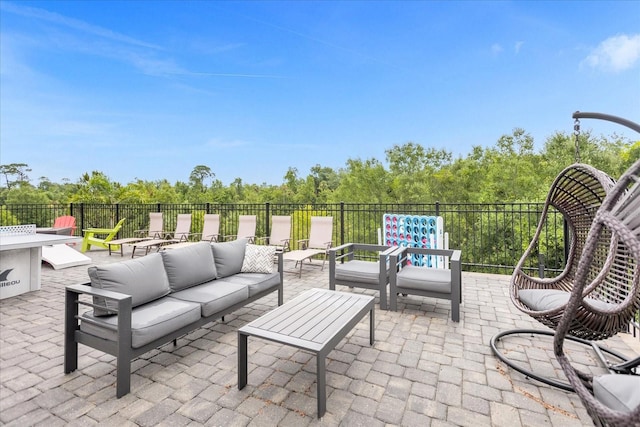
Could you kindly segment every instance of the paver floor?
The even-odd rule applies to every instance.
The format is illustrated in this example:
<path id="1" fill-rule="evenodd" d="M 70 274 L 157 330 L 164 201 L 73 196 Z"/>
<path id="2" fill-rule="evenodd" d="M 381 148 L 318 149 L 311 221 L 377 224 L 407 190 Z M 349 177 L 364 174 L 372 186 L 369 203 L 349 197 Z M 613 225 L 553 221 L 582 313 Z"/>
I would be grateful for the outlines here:
<path id="1" fill-rule="evenodd" d="M 316 419 L 315 361 L 312 354 L 290 347 L 256 340 L 249 343 L 249 384 L 242 390 L 237 389 L 237 329 L 278 305 L 275 293 L 179 339 L 177 347 L 169 344 L 147 353 L 133 362 L 131 393 L 119 399 L 115 397 L 115 358 L 80 344 L 79 370 L 67 375 L 63 374 L 63 286 L 87 281 L 87 265 L 55 271 L 45 264 L 42 268 L 42 290 L 0 301 L 0 424 L 10 426 L 40 425 L 241 426 L 387 426 L 572 426 L 593 425 L 577 396 L 530 380 L 499 362 L 490 351 L 489 340 L 497 332 L 513 328 L 544 328 L 514 308 L 508 297 L 508 276 L 471 273 L 463 273 L 464 298 L 460 323 L 451 322 L 449 301 L 417 297 L 399 297 L 399 312 L 381 311 L 376 297 L 376 343 L 370 348 L 367 318 L 361 322 L 327 357 L 327 412 L 321 420 Z M 508 355 L 561 378 L 548 341 L 517 338 L 503 345 Z M 301 279 L 295 274 L 285 274 L 285 301 L 312 287 L 328 288 L 328 268 L 304 266 Z M 605 344 L 629 356 L 640 354 L 639 339 L 618 335 Z M 95 265 L 127 259 L 98 250 L 88 252 Z M 571 350 L 586 365 L 594 358 L 581 347 Z M 338 286 L 338 290 L 375 295 L 373 291 Z"/>

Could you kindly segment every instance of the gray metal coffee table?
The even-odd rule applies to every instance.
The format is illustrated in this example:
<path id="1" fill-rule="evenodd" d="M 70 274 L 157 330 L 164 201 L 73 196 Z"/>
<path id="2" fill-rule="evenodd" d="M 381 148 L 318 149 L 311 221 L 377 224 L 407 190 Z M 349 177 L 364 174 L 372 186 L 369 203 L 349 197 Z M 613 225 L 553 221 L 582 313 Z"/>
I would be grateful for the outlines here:
<path id="1" fill-rule="evenodd" d="M 317 398 L 318 418 L 322 417 L 326 410 L 326 356 L 368 312 L 370 316 L 370 345 L 374 344 L 374 297 L 320 289 L 312 289 L 302 293 L 290 301 L 244 326 L 238 330 L 238 388 L 243 389 L 247 383 L 248 371 L 247 344 L 249 335 L 292 346 L 315 353 L 317 360 Z"/>

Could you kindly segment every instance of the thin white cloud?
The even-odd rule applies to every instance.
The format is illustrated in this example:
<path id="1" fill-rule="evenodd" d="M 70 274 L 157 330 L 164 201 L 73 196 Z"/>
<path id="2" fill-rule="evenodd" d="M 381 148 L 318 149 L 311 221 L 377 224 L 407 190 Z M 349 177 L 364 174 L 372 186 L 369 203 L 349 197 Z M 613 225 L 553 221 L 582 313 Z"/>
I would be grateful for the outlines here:
<path id="1" fill-rule="evenodd" d="M 608 38 L 602 42 L 583 60 L 581 65 L 584 65 L 596 69 L 609 72 L 621 72 L 632 68 L 640 62 L 640 34 L 630 36 L 626 35 L 619 35 Z"/>
<path id="2" fill-rule="evenodd" d="M 518 54 L 520 51 L 524 43 L 523 41 L 517 41 L 515 44 L 514 49 L 516 54 Z"/>
<path id="3" fill-rule="evenodd" d="M 19 5 L 9 2 L 4 1 L 0 3 L 0 7 L 3 11 L 20 15 L 53 23 L 80 31 L 85 33 L 94 35 L 114 41 L 137 46 L 159 50 L 163 49 L 160 46 L 142 41 L 98 26 L 92 25 L 83 21 L 66 17 L 62 15 L 37 8 Z"/>
<path id="4" fill-rule="evenodd" d="M 166 51 L 161 46 L 143 41 L 79 20 L 71 18 L 39 8 L 28 7 L 9 2 L 1 1 L 0 7 L 2 11 L 52 23 L 65 28 L 79 31 L 81 35 L 63 32 L 48 34 L 48 42 L 54 44 L 60 48 L 81 52 L 88 55 L 97 55 L 128 63 L 144 74 L 157 77 L 186 76 L 225 77 L 271 79 L 285 77 L 278 75 L 197 71 L 191 71 L 182 67 L 171 58 L 158 57 L 158 51 Z M 239 48 L 244 44 L 218 45 L 210 50 L 209 55 Z M 5 73 L 7 67 L 3 67 L 2 72 Z M 89 35 L 96 37 L 85 37 Z"/>
<path id="5" fill-rule="evenodd" d="M 496 56 L 502 53 L 504 49 L 503 48 L 500 44 L 496 43 L 494 43 L 491 47 L 491 53 L 495 56 Z"/>

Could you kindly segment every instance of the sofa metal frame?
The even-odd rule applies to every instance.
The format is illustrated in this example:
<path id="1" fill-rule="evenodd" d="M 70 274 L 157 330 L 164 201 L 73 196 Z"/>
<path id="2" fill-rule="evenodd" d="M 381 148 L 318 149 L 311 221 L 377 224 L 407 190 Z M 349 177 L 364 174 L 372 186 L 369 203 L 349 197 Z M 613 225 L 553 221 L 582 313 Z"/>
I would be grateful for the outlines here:
<path id="1" fill-rule="evenodd" d="M 129 393 L 130 389 L 131 364 L 132 360 L 149 351 L 171 342 L 177 345 L 177 339 L 202 326 L 219 318 L 224 320 L 224 316 L 240 308 L 269 294 L 277 289 L 279 306 L 283 304 L 283 264 L 282 253 L 277 255 L 278 271 L 280 275 L 280 285 L 276 288 L 262 291 L 241 302 L 227 308 L 208 317 L 202 317 L 196 321 L 138 348 L 133 348 L 131 327 L 132 317 L 132 297 L 125 294 L 98 289 L 90 286 L 90 282 L 81 284 L 67 286 L 65 293 L 65 336 L 64 369 L 65 374 L 75 371 L 78 366 L 78 343 L 83 344 L 116 357 L 117 366 L 116 371 L 117 379 L 116 396 L 119 398 Z M 102 297 L 117 302 L 118 307 L 116 311 L 118 316 L 117 335 L 117 340 L 113 341 L 97 337 L 80 330 L 80 321 L 96 324 L 103 327 L 104 325 L 83 317 L 79 313 L 79 305 L 95 308 L 104 307 L 79 299 L 83 295 Z"/>

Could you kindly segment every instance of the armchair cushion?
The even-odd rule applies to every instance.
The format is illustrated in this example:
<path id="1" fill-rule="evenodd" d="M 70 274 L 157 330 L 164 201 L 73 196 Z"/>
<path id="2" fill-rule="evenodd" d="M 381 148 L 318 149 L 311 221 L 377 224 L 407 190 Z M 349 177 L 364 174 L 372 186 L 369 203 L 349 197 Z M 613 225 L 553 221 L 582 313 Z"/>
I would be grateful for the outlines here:
<path id="1" fill-rule="evenodd" d="M 247 245 L 247 239 L 243 238 L 232 241 L 219 243 L 210 243 L 213 254 L 217 274 L 217 278 L 227 277 L 234 274 L 240 273 L 242 268 L 245 253 L 245 249 Z"/>
<path id="2" fill-rule="evenodd" d="M 276 246 L 262 246 L 250 244 L 247 244 L 245 250 L 243 262 L 241 268 L 241 273 L 272 273 L 274 265 L 274 258 L 276 251 Z"/>
<path id="3" fill-rule="evenodd" d="M 447 294 L 451 293 L 451 270 L 421 267 L 408 265 L 403 267 L 397 274 L 397 287 L 404 288 L 428 291 Z"/>
<path id="4" fill-rule="evenodd" d="M 163 265 L 161 254 L 156 253 L 140 258 L 106 265 L 89 267 L 88 272 L 91 282 L 91 286 L 101 289 L 117 292 L 132 296 L 132 307 L 136 307 L 167 295 L 170 291 L 169 281 Z M 104 307 L 104 310 L 94 307 L 94 315 L 101 316 L 112 314 L 109 310 L 117 309 L 117 303 L 100 297 L 94 297 L 94 304 Z"/>
<path id="5" fill-rule="evenodd" d="M 609 374 L 593 378 L 593 384 L 594 396 L 602 403 L 614 410 L 625 412 L 631 411 L 640 405 L 640 376 L 617 374 Z"/>
<path id="6" fill-rule="evenodd" d="M 209 243 L 205 242 L 199 242 L 187 246 L 172 250 L 166 250 L 161 252 L 164 265 L 168 278 L 170 287 L 172 292 L 176 292 L 190 287 L 216 279 L 217 273 L 211 248 Z"/>
<path id="7" fill-rule="evenodd" d="M 374 262 L 372 261 L 352 260 L 341 264 L 336 263 L 335 272 L 335 276 L 336 280 L 360 283 L 366 283 L 375 284 L 379 283 L 380 266 L 378 261 Z"/>

